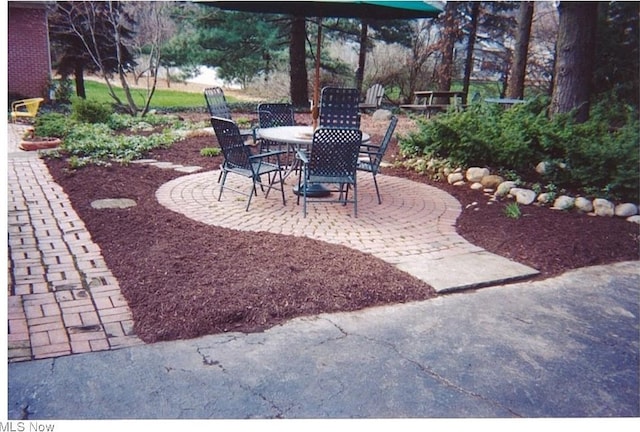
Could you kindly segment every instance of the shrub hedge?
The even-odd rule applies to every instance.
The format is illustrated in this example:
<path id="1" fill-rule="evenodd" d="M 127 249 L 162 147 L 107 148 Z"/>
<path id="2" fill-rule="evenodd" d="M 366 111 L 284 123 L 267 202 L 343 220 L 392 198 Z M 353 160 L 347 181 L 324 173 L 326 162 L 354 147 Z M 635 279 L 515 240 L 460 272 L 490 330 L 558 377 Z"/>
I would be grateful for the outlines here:
<path id="1" fill-rule="evenodd" d="M 478 103 L 461 112 L 448 112 L 431 119 L 418 118 L 418 131 L 400 137 L 399 142 L 402 155 L 411 157 L 420 156 L 447 160 L 451 165 L 460 167 L 485 166 L 494 171 L 514 171 L 526 179 L 542 180 L 561 188 L 579 191 L 587 195 L 638 202 L 640 185 L 639 150 L 639 123 L 637 110 L 610 99 L 600 102 L 592 108 L 589 121 L 582 123 L 574 123 L 572 113 L 548 117 L 549 99 L 541 97 L 507 109 L 494 104 Z M 549 168 L 542 178 L 534 172 L 538 162 L 546 162 Z"/>

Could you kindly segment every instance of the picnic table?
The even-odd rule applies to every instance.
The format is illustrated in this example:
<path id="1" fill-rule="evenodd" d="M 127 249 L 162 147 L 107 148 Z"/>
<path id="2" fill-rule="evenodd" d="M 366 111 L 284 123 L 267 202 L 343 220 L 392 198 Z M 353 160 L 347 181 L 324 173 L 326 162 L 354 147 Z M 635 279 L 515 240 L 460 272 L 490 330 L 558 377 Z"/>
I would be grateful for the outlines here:
<path id="1" fill-rule="evenodd" d="M 493 103 L 508 107 L 518 104 L 525 103 L 525 101 L 521 99 L 509 98 L 486 98 L 485 101 L 487 103 Z"/>
<path id="2" fill-rule="evenodd" d="M 463 105 L 463 100 L 465 93 L 461 91 L 414 91 L 415 100 L 415 104 L 405 104 L 400 106 L 401 108 L 417 112 L 422 112 L 428 117 L 435 113 L 445 111 L 453 106 L 456 109 L 462 109 Z"/>

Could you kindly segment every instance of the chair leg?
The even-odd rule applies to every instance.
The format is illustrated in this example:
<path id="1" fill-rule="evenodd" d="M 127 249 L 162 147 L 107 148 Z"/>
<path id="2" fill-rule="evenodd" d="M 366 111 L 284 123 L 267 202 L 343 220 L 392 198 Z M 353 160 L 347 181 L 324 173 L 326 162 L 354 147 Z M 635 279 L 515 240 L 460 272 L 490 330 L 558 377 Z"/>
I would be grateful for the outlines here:
<path id="1" fill-rule="evenodd" d="M 222 182 L 220 184 L 220 175 L 219 178 L 218 182 L 220 185 L 220 189 L 218 199 L 218 201 L 220 201 L 227 175 L 227 171 L 224 171 L 224 169 L 221 173 Z"/>
<path id="2" fill-rule="evenodd" d="M 284 192 L 284 180 L 282 172 L 282 170 L 279 170 L 278 173 L 279 177 L 280 189 L 283 202 L 283 205 L 286 205 L 285 193 Z"/>
<path id="3" fill-rule="evenodd" d="M 341 182 L 339 189 L 339 196 L 338 201 L 342 201 L 343 206 L 346 206 L 348 199 L 349 184 L 346 184 L 346 190 L 345 188 L 345 184 Z M 343 196 L 343 192 L 344 194 L 344 199 Z"/>
<path id="4" fill-rule="evenodd" d="M 266 198 L 268 198 L 268 195 L 271 190 L 271 189 L 275 188 L 274 184 L 277 180 L 280 185 L 280 189 L 283 202 L 284 206 L 286 203 L 284 192 L 284 178 L 282 174 L 282 170 L 281 169 L 277 171 L 277 174 L 274 171 L 273 176 L 274 177 L 270 180 L 265 197 Z M 279 181 L 276 177 L 276 175 L 280 176 L 279 177 Z"/>
<path id="5" fill-rule="evenodd" d="M 357 185 L 355 181 L 353 184 L 353 192 L 354 210 L 354 217 L 357 218 Z"/>
<path id="6" fill-rule="evenodd" d="M 252 191 L 249 193 L 248 198 L 247 207 L 246 205 L 245 211 L 247 211 L 248 212 L 253 195 L 256 194 L 256 190 L 255 183 L 253 183 L 252 187 Z"/>
<path id="7" fill-rule="evenodd" d="M 376 176 L 377 175 L 373 174 L 373 178 L 376 191 L 379 205 L 381 204 L 381 199 L 379 189 L 376 178 Z"/>
<path id="8" fill-rule="evenodd" d="M 307 188 L 308 186 L 306 181 L 304 181 L 302 185 L 303 205 L 303 217 L 306 218 L 307 214 Z M 298 189 L 298 193 L 300 194 L 300 189 Z"/>

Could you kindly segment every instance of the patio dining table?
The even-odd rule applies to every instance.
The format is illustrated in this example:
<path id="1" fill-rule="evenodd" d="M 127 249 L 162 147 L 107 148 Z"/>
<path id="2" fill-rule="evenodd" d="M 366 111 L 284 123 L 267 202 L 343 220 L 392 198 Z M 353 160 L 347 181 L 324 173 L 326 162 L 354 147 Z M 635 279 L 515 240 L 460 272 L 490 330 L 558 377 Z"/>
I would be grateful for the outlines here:
<path id="1" fill-rule="evenodd" d="M 258 139 L 263 139 L 279 143 L 286 144 L 288 152 L 294 154 L 299 150 L 310 150 L 313 139 L 313 126 L 299 125 L 301 126 L 284 126 L 256 129 L 256 135 Z M 309 188 L 306 195 L 317 197 L 326 196 L 330 194 L 326 189 L 322 188 Z M 299 159 L 294 159 L 292 164 L 290 164 L 283 178 L 288 177 L 299 165 Z M 362 139 L 363 144 L 370 142 L 370 135 L 363 132 Z M 297 184 L 294 188 L 294 193 L 298 195 Z"/>

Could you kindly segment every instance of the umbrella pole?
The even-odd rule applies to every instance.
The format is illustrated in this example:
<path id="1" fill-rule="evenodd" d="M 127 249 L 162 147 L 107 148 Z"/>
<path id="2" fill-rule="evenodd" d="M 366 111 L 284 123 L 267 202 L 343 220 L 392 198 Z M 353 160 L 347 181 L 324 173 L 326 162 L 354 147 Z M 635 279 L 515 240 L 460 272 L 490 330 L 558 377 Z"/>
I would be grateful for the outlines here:
<path id="1" fill-rule="evenodd" d="M 320 54 L 322 42 L 322 18 L 318 18 L 318 31 L 316 52 L 315 65 L 314 89 L 312 105 L 312 111 L 313 127 L 314 131 L 318 126 L 319 108 L 320 66 Z"/>

